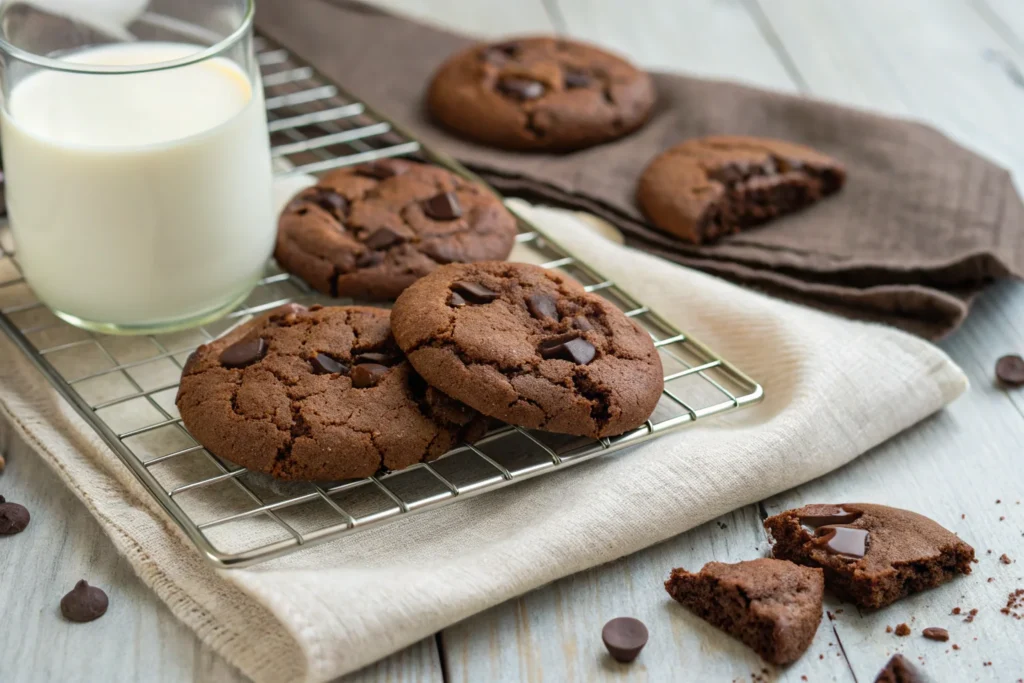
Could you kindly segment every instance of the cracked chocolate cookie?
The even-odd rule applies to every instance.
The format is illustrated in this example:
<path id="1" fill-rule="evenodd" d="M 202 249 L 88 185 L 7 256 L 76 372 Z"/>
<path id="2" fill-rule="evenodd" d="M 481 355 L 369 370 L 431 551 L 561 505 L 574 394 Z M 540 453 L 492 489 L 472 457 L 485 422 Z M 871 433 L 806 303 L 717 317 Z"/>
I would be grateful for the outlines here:
<path id="1" fill-rule="evenodd" d="M 824 569 L 826 586 L 839 597 L 867 608 L 881 608 L 909 595 L 944 583 L 961 574 L 970 574 L 975 549 L 932 520 L 914 512 L 880 505 L 856 503 L 838 505 L 814 504 L 783 512 L 765 520 L 764 525 L 772 537 L 774 557 Z"/>
<path id="2" fill-rule="evenodd" d="M 303 307 L 291 304 L 244 325 L 229 334 L 196 350 L 185 365 L 176 401 L 183 422 L 193 436 L 213 454 L 247 468 L 287 480 L 329 481 L 369 476 L 381 470 L 395 470 L 438 457 L 461 441 L 478 439 L 486 427 L 485 418 L 428 386 L 413 370 L 395 344 L 390 331 L 388 310 L 365 307 Z"/>
<path id="3" fill-rule="evenodd" d="M 655 158 L 642 173 L 637 190 L 637 201 L 642 211 L 655 226 L 693 244 L 710 243 L 719 238 L 800 210 L 840 190 L 845 180 L 845 171 L 840 163 L 808 147 L 778 140 L 748 137 L 721 136 L 692 139 L 669 149 Z"/>
<path id="4" fill-rule="evenodd" d="M 332 296 L 368 300 L 393 299 L 413 281 L 433 271 L 439 264 L 505 259 L 513 247 L 516 231 L 515 219 L 494 195 L 484 188 L 438 167 L 400 159 L 389 159 L 332 171 L 319 180 L 318 184 L 299 193 L 281 213 L 274 257 L 283 269 L 296 275 L 321 292 Z"/>
<path id="5" fill-rule="evenodd" d="M 521 426 L 596 438 L 620 434 L 643 424 L 654 410 L 663 389 L 662 364 L 650 336 L 607 300 L 586 292 L 580 284 L 560 273 L 521 263 L 488 262 L 446 265 L 414 284 L 399 297 L 391 314 L 395 339 L 412 364 L 430 385 L 488 416 Z"/>
<path id="6" fill-rule="evenodd" d="M 428 109 L 438 121 L 458 134 L 485 144 L 508 149 L 524 150 L 570 151 L 606 142 L 635 131 L 647 120 L 655 102 L 655 90 L 651 77 L 623 59 L 591 45 L 548 37 L 525 37 L 497 43 L 476 45 L 452 56 L 437 71 L 427 93 Z"/>

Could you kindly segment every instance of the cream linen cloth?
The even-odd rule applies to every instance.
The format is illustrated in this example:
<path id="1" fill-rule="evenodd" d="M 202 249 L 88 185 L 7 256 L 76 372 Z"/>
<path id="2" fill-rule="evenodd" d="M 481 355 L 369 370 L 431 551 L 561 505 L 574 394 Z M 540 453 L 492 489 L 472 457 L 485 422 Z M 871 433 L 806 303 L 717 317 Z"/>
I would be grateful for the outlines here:
<path id="1" fill-rule="evenodd" d="M 323 681 L 361 667 L 475 613 L 558 578 L 636 551 L 722 514 L 829 472 L 949 403 L 968 387 L 964 374 L 936 347 L 896 330 L 844 320 L 766 297 L 609 242 L 570 214 L 531 208 L 527 213 L 567 247 L 688 332 L 701 339 L 763 384 L 766 401 L 729 417 L 710 420 L 615 455 L 317 547 L 249 569 L 219 572 L 206 565 L 120 462 L 61 401 L 7 339 L 0 334 L 0 405 L 6 417 L 83 501 L 141 577 L 199 637 L 258 682 Z"/>

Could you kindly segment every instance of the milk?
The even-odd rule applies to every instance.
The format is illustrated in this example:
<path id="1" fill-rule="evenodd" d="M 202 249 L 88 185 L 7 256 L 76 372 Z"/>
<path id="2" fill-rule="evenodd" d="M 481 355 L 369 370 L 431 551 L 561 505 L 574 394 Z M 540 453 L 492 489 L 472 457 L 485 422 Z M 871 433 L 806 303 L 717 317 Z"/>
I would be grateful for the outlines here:
<path id="1" fill-rule="evenodd" d="M 233 62 L 219 58 L 164 71 L 113 75 L 38 71 L 14 86 L 2 115 L 2 139 L 8 209 L 20 264 L 37 297 L 58 312 L 87 321 L 138 328 L 153 327 L 214 312 L 244 296 L 261 275 L 275 237 L 269 145 L 262 93 Z M 70 61 L 99 65 L 130 65 L 169 61 L 195 53 L 197 46 L 172 43 L 131 43 L 87 49 L 64 58 Z"/>

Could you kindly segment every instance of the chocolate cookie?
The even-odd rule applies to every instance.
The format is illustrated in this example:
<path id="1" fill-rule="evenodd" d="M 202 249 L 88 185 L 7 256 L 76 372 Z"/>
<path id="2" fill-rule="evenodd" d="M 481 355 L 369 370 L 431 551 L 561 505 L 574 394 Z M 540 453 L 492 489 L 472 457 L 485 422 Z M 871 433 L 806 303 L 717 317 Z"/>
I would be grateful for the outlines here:
<path id="1" fill-rule="evenodd" d="M 808 147 L 778 140 L 750 137 L 721 136 L 692 139 L 667 150 L 650 162 L 639 180 L 637 198 L 640 208 L 655 226 L 694 244 L 709 243 L 721 237 L 802 209 L 839 190 L 845 181 L 845 172 L 840 163 Z"/>
<path id="2" fill-rule="evenodd" d="M 176 402 L 186 428 L 213 454 L 247 468 L 283 479 L 319 481 L 366 477 L 382 469 L 395 470 L 438 457 L 463 440 L 473 440 L 484 432 L 485 419 L 426 385 L 400 353 L 390 334 L 388 310 L 363 307 L 303 307 L 291 304 L 244 325 L 224 337 L 198 348 L 186 362 Z"/>
<path id="3" fill-rule="evenodd" d="M 796 661 L 807 649 L 813 640 L 821 619 L 824 582 L 822 571 L 800 566 L 791 562 L 763 558 L 732 564 L 709 562 L 696 575 L 681 568 L 674 569 L 664 586 L 671 596 L 698 616 L 742 641 L 771 663 L 781 665 Z"/>
<path id="4" fill-rule="evenodd" d="M 868 608 L 882 607 L 908 595 L 944 583 L 959 574 L 970 574 L 974 552 L 972 547 L 935 522 L 914 512 L 880 505 L 855 503 L 836 505 L 810 505 L 786 511 L 765 520 L 764 525 L 773 538 L 774 557 L 824 569 L 827 587 L 839 597 Z"/>
<path id="5" fill-rule="evenodd" d="M 360 299 L 393 299 L 413 281 L 433 271 L 439 264 L 506 259 L 512 248 L 517 230 L 515 220 L 494 194 L 441 168 L 400 159 L 389 159 L 334 171 L 321 178 L 317 185 L 298 194 L 280 216 L 275 258 L 282 268 L 302 278 L 317 290 L 332 296 Z"/>
<path id="6" fill-rule="evenodd" d="M 488 262 L 446 265 L 410 287 L 399 297 L 391 314 L 395 338 L 413 365 L 429 384 L 484 414 L 520 426 L 596 438 L 619 434 L 644 424 L 658 402 L 663 386 L 662 364 L 650 336 L 604 298 L 586 292 L 580 284 L 562 274 L 521 263 Z"/>
<path id="7" fill-rule="evenodd" d="M 436 72 L 427 95 L 428 109 L 438 121 L 458 134 L 482 143 L 506 149 L 568 151 L 596 145 L 625 135 L 640 127 L 647 120 L 655 101 L 655 89 L 650 77 L 623 59 L 591 45 L 547 37 L 526 37 L 497 43 L 476 45 L 452 56 Z"/>

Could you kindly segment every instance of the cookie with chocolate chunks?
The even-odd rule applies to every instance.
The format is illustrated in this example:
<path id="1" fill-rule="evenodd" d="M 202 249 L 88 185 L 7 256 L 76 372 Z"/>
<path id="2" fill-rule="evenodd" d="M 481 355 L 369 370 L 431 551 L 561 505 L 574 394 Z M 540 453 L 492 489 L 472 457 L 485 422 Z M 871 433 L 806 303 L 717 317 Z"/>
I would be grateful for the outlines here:
<path id="1" fill-rule="evenodd" d="M 427 95 L 428 109 L 436 120 L 459 135 L 495 147 L 517 150 L 570 151 L 603 143 L 623 136 L 642 126 L 649 117 L 656 99 L 654 85 L 650 76 L 620 57 L 589 44 L 550 37 L 525 37 L 494 43 L 478 44 L 454 55 L 441 66 L 434 76 Z"/>
<path id="2" fill-rule="evenodd" d="M 620 434 L 643 424 L 654 410 L 663 389 L 662 364 L 650 336 L 605 298 L 586 292 L 579 283 L 559 273 L 528 264 L 488 262 L 444 266 L 407 289 L 396 302 L 391 317 L 396 341 L 424 380 L 444 393 L 489 416 L 515 425 L 595 438 Z"/>
<path id="3" fill-rule="evenodd" d="M 808 505 L 769 517 L 763 524 L 773 538 L 773 556 L 824 570 L 826 586 L 839 597 L 867 608 L 883 607 L 911 594 L 942 584 L 961 574 L 969 574 L 975 554 L 972 547 L 932 520 L 913 512 L 881 505 L 858 503 Z"/>
<path id="4" fill-rule="evenodd" d="M 516 220 L 492 193 L 439 167 L 400 159 L 387 159 L 332 171 L 319 180 L 318 184 L 299 193 L 281 213 L 274 257 L 283 269 L 298 276 L 319 291 L 332 296 L 366 300 L 392 300 L 413 281 L 433 271 L 440 264 L 506 259 L 515 241 Z"/>
<path id="5" fill-rule="evenodd" d="M 485 431 L 487 419 L 429 386 L 416 374 L 391 337 L 388 310 L 364 307 L 304 307 L 291 304 L 267 314 L 196 350 L 186 364 L 175 403 L 189 432 L 213 454 L 244 467 L 287 480 L 331 481 L 369 476 L 381 470 L 395 470 L 438 457 L 460 442 L 476 440 Z"/>
<path id="6" fill-rule="evenodd" d="M 808 147 L 775 139 L 733 136 L 717 136 L 688 140 L 669 149 L 653 159 L 640 176 L 637 191 L 637 201 L 642 211 L 656 227 L 693 244 L 710 243 L 720 238 L 800 210 L 840 190 L 845 181 L 845 171 L 839 162 Z"/>

